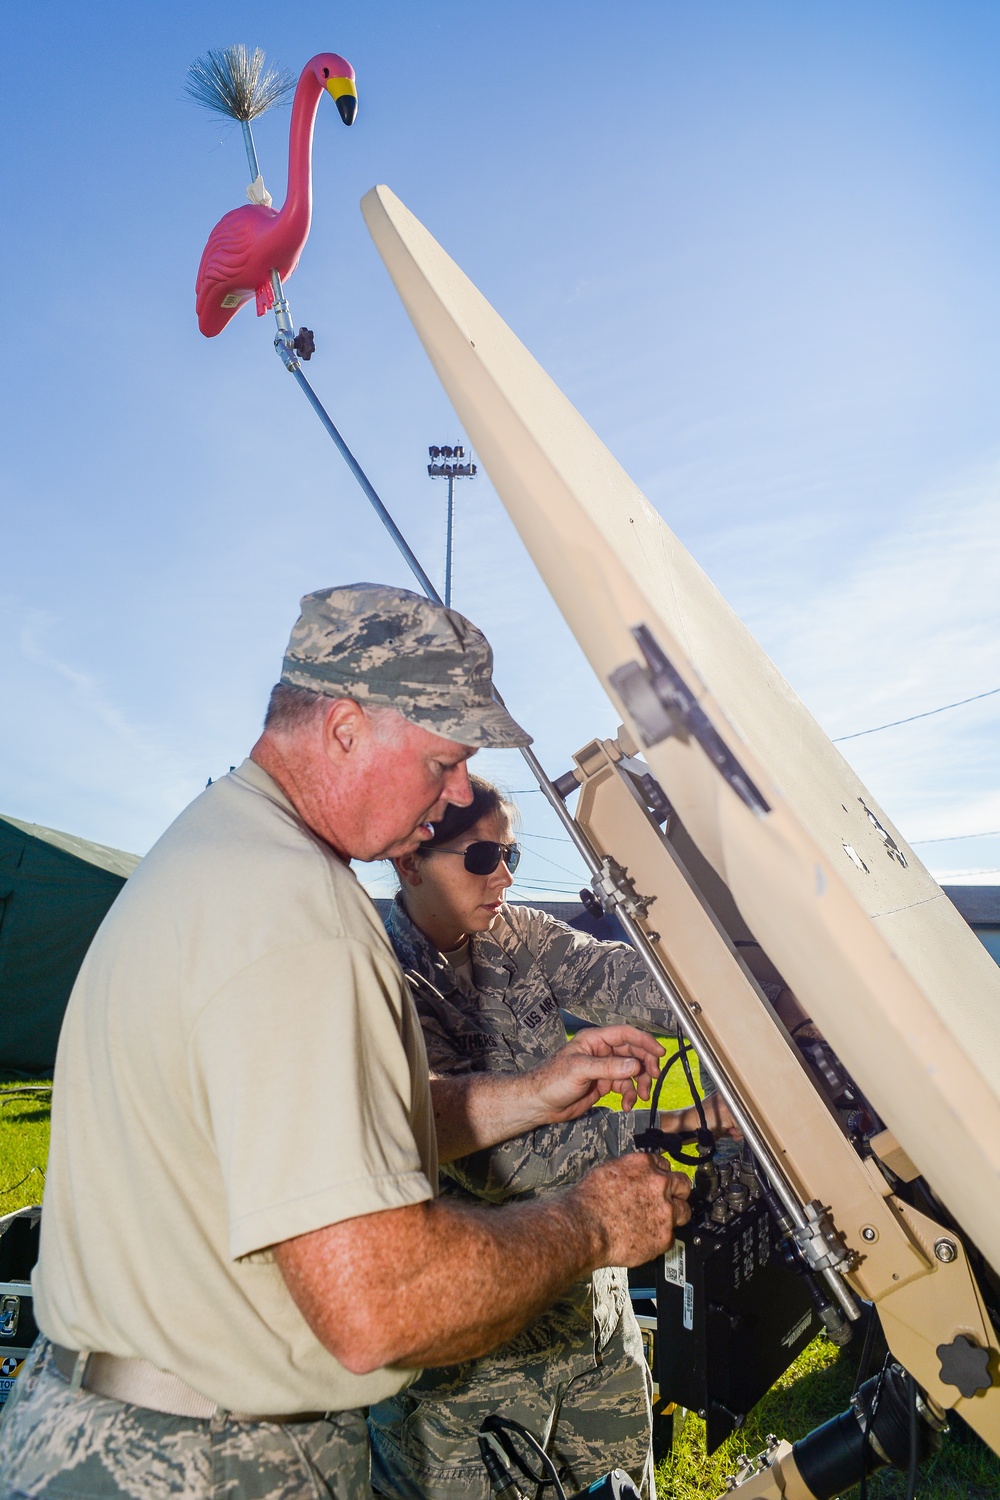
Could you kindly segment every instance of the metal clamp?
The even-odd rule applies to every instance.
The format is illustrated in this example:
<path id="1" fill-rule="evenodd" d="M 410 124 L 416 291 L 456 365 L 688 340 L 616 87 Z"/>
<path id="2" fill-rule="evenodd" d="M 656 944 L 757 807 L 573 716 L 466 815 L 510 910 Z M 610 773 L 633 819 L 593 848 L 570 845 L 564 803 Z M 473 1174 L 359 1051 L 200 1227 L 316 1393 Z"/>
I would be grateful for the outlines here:
<path id="1" fill-rule="evenodd" d="M 643 897 L 637 893 L 634 882 L 628 875 L 627 869 L 608 856 L 602 859 L 599 872 L 594 874 L 591 884 L 595 894 L 606 912 L 613 913 L 622 910 L 636 920 L 645 920 L 655 897 Z"/>
<path id="2" fill-rule="evenodd" d="M 648 749 L 674 735 L 695 740 L 723 778 L 744 804 L 758 816 L 766 816 L 770 810 L 769 804 L 712 724 L 684 679 L 664 652 L 647 626 L 640 625 L 631 631 L 644 657 L 645 666 L 633 661 L 627 662 L 609 674 L 609 681 L 638 728 Z"/>
<path id="3" fill-rule="evenodd" d="M 830 1209 L 821 1205 L 818 1199 L 805 1205 L 806 1224 L 793 1230 L 791 1234 L 811 1269 L 818 1271 L 824 1271 L 847 1266 L 855 1258 L 836 1229 L 830 1216 Z"/>

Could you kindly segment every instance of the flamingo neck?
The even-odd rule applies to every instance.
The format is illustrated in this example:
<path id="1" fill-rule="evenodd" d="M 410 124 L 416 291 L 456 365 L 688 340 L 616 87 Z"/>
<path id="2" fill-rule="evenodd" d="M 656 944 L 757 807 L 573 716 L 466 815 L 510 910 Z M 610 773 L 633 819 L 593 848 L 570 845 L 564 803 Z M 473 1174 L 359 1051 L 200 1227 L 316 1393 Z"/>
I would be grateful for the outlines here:
<path id="1" fill-rule="evenodd" d="M 323 88 L 312 69 L 307 67 L 300 76 L 293 102 L 290 127 L 287 192 L 280 216 L 283 221 L 283 228 L 300 232 L 303 238 L 308 234 L 311 220 L 312 194 L 311 154 L 315 120 Z"/>

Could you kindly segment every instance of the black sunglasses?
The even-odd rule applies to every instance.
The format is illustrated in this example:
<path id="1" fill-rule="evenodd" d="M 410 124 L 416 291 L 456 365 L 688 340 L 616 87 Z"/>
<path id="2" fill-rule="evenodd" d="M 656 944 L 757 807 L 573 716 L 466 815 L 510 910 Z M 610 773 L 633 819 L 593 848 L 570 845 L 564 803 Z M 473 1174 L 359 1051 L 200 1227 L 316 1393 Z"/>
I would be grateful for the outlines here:
<path id="1" fill-rule="evenodd" d="M 515 872 L 520 861 L 521 849 L 517 843 L 509 843 L 505 844 L 493 841 L 478 840 L 469 844 L 464 851 L 438 848 L 425 849 L 425 854 L 440 853 L 457 854 L 463 857 L 466 871 L 475 875 L 484 876 L 495 872 L 502 860 L 511 874 Z"/>

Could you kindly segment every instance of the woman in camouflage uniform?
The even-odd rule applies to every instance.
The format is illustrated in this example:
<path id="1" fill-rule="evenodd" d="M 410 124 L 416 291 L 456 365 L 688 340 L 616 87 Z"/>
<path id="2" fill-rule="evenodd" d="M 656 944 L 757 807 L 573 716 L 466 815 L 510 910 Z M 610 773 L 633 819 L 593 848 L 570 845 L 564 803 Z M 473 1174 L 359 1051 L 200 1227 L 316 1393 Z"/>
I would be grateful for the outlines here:
<path id="1" fill-rule="evenodd" d="M 478 1070 L 514 1073 L 527 1070 L 566 1043 L 561 1009 L 600 1025 L 639 1021 L 658 1034 L 676 1031 L 672 1017 L 631 946 L 598 941 L 537 910 L 503 904 L 520 854 L 512 835 L 512 808 L 492 785 L 473 775 L 474 802 L 466 808 L 449 807 L 430 840 L 396 863 L 402 886 L 387 920 L 388 933 L 415 992 L 432 1074 L 452 1074 Z M 652 1497 L 650 1378 L 623 1268 L 608 1268 L 573 1286 L 526 1331 L 488 1357 L 456 1366 L 425 1371 L 414 1385 L 370 1411 L 375 1490 L 395 1500 L 466 1500 L 491 1494 L 476 1440 L 480 1421 L 492 1411 L 517 1419 L 544 1441 L 572 1494 L 615 1466 L 624 1467 Z M 578 1120 L 547 1126 L 444 1168 L 441 1193 L 496 1203 L 568 1186 L 596 1163 L 633 1149 L 634 1115 L 597 1107 Z M 665 1128 L 684 1129 L 698 1124 L 693 1108 L 668 1118 Z M 720 1131 L 732 1123 L 714 1097 L 707 1106 L 710 1120 Z"/>

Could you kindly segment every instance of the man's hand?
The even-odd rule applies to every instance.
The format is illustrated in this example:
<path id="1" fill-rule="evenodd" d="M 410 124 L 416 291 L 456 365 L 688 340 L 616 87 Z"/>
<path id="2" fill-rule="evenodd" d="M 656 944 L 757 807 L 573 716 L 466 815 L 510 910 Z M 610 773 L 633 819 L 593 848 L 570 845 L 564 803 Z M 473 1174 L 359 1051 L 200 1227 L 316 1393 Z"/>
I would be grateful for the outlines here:
<path id="1" fill-rule="evenodd" d="M 631 1110 L 639 1098 L 649 1099 L 652 1078 L 658 1073 L 664 1047 L 655 1037 L 628 1025 L 583 1028 L 556 1054 L 523 1075 L 523 1083 L 533 1090 L 538 1124 L 557 1123 L 578 1118 L 606 1093 L 613 1091 L 621 1093 L 623 1110 Z"/>
<path id="2" fill-rule="evenodd" d="M 513 1337 L 570 1284 L 601 1266 L 641 1264 L 670 1247 L 675 1227 L 690 1219 L 688 1177 L 668 1170 L 655 1155 L 633 1153 L 595 1168 L 570 1190 L 498 1210 L 441 1198 L 348 1219 L 274 1246 L 275 1259 L 294 1300 L 320 1342 L 351 1372 L 362 1375 L 392 1363 L 410 1367 L 453 1364 L 477 1357 Z"/>
<path id="3" fill-rule="evenodd" d="M 635 1152 L 598 1166 L 590 1171 L 570 1192 L 575 1208 L 582 1208 L 596 1227 L 604 1231 L 606 1246 L 604 1264 L 630 1267 L 642 1264 L 667 1250 L 673 1241 L 674 1229 L 690 1221 L 691 1211 L 687 1200 L 691 1191 L 691 1181 L 685 1174 L 673 1171 L 655 1154 Z"/>

